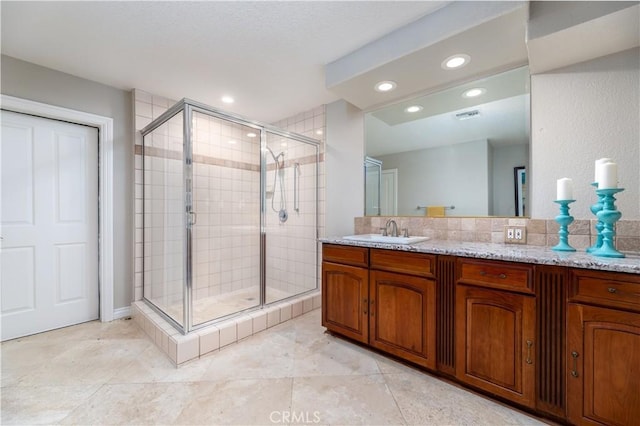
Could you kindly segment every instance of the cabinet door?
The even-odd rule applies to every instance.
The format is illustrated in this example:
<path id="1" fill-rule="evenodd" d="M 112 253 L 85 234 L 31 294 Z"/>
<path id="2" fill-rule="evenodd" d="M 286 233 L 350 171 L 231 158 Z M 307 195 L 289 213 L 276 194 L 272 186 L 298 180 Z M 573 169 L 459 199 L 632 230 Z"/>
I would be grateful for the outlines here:
<path id="1" fill-rule="evenodd" d="M 368 342 L 368 269 L 326 262 L 322 263 L 322 323 L 327 329 L 364 343 Z"/>
<path id="2" fill-rule="evenodd" d="M 567 378 L 567 403 L 568 419 L 575 424 L 592 424 L 627 425 L 638 424 L 640 417 L 640 314 L 577 304 L 569 304 L 568 318 L 567 364 L 569 371 Z"/>
<path id="3" fill-rule="evenodd" d="M 456 375 L 461 381 L 531 408 L 535 405 L 535 370 L 534 366 L 535 304 L 535 297 L 497 290 L 491 290 L 461 285 L 456 286 Z"/>
<path id="4" fill-rule="evenodd" d="M 371 271 L 370 282 L 370 344 L 374 347 L 402 358 L 435 370 L 435 342 L 436 338 L 435 327 L 436 314 L 435 309 L 435 280 L 395 273 L 380 271 Z"/>

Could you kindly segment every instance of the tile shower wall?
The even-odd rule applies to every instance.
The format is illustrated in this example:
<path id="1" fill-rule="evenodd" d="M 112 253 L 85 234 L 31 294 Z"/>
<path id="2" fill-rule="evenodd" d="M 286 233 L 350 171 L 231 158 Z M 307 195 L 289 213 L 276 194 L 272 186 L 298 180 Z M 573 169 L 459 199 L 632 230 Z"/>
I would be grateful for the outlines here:
<path id="1" fill-rule="evenodd" d="M 193 227 L 193 301 L 254 287 L 257 295 L 260 276 L 259 248 L 260 212 L 260 201 L 257 196 L 260 182 L 259 145 L 255 140 L 246 135 L 253 130 L 249 127 L 219 119 L 194 111 L 193 136 L 193 207 L 196 214 L 196 223 Z"/>
<path id="2" fill-rule="evenodd" d="M 276 172 L 272 159 L 268 155 L 268 169 L 266 179 L 267 194 L 266 205 L 266 256 L 267 301 L 273 300 L 273 295 L 278 294 L 282 297 L 290 296 L 316 288 L 316 237 L 316 147 L 311 145 L 272 134 L 267 134 L 267 145 L 274 151 L 275 155 L 284 154 L 284 167 Z M 286 209 L 289 218 L 284 222 L 279 221 L 279 209 Z M 273 289 L 280 290 L 276 294 Z"/>
<path id="3" fill-rule="evenodd" d="M 259 228 L 243 227 L 237 224 L 259 223 L 259 198 L 255 196 L 259 191 L 259 152 L 240 149 L 247 142 L 246 135 L 238 126 L 224 126 L 207 116 L 200 113 L 194 125 L 194 185 L 196 210 L 204 211 L 214 203 L 224 203 L 231 208 L 225 208 L 221 214 L 214 213 L 199 215 L 194 230 L 194 298 L 206 297 L 255 285 L 260 269 L 255 265 L 259 260 Z M 300 215 L 291 214 L 286 226 L 280 226 L 276 213 L 267 216 L 267 232 L 272 235 L 268 243 L 267 278 L 274 288 L 290 293 L 309 290 L 316 287 L 315 274 L 310 273 L 316 265 L 316 260 L 311 258 L 316 251 L 315 228 L 311 237 L 308 231 L 315 221 L 315 214 L 310 205 L 311 189 L 301 189 Z M 135 164 L 135 300 L 141 300 L 143 292 L 143 246 L 142 138 L 139 131 L 176 102 L 135 89 L 133 93 L 136 135 Z M 324 235 L 324 166 L 323 162 L 325 117 L 324 105 L 273 124 L 277 127 L 321 140 L 318 188 L 319 204 L 318 225 L 320 237 Z M 293 212 L 293 172 L 287 174 L 295 162 L 300 162 L 300 188 L 315 188 L 313 164 L 308 163 L 308 153 L 293 144 L 291 150 L 287 152 L 285 178 L 286 196 Z M 222 248 L 215 238 L 231 241 L 231 246 Z M 267 172 L 267 186 L 272 185 L 274 169 Z M 235 227 L 244 231 L 229 238 Z M 274 150 L 276 154 L 283 149 L 278 146 Z M 237 144 L 228 144 L 234 138 Z M 211 259 L 222 259 L 216 263 Z M 228 143 L 219 143 L 222 139 Z"/>

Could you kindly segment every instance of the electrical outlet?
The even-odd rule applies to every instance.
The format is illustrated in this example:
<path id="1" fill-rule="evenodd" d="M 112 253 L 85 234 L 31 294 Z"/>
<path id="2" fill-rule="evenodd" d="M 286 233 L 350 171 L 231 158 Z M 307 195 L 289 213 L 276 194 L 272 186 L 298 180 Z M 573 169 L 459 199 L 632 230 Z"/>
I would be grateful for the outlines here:
<path id="1" fill-rule="evenodd" d="M 508 225 L 504 227 L 504 242 L 514 244 L 526 244 L 526 226 Z"/>

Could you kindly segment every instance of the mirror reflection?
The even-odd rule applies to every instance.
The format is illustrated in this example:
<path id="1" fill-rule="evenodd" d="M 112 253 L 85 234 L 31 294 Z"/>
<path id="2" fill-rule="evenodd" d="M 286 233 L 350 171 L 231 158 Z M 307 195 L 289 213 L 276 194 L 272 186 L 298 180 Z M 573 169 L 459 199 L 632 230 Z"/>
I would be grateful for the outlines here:
<path id="1" fill-rule="evenodd" d="M 528 216 L 526 199 L 527 175 L 529 171 L 530 107 L 529 72 L 527 66 L 392 105 L 365 114 L 365 215 L 403 216 Z"/>

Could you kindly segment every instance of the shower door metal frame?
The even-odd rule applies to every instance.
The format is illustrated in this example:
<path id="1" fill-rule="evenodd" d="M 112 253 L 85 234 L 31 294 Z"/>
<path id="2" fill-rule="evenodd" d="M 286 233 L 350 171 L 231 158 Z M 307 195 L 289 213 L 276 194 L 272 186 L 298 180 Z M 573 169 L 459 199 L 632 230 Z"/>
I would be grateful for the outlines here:
<path id="1" fill-rule="evenodd" d="M 154 310 L 183 334 L 202 328 L 226 318 L 249 310 L 253 310 L 266 306 L 266 219 L 266 160 L 265 153 L 267 132 L 311 145 L 315 147 L 315 239 L 319 237 L 318 225 L 319 221 L 319 166 L 320 162 L 319 141 L 293 132 L 288 132 L 273 126 L 214 108 L 184 97 L 140 131 L 143 138 L 179 113 L 183 113 L 183 188 L 184 224 L 185 234 L 183 240 L 184 247 L 183 326 L 144 296 L 144 276 L 143 280 L 143 300 Z M 260 267 L 260 305 L 193 326 L 192 314 L 193 290 L 192 245 L 192 228 L 195 223 L 195 212 L 193 212 L 193 147 L 192 143 L 193 129 L 193 112 L 197 112 L 253 128 L 260 132 Z M 316 243 L 315 248 L 316 267 L 314 273 L 316 277 L 316 287 L 290 297 L 295 297 L 318 289 L 318 247 Z M 144 239 L 144 170 L 144 151 L 142 156 L 143 170 L 143 235 Z M 143 245 L 143 276 L 144 272 L 144 243 Z M 289 298 L 284 298 L 273 303 L 279 303 Z"/>
<path id="2" fill-rule="evenodd" d="M 145 235 L 146 225 L 145 216 L 146 184 L 145 169 L 146 156 L 144 153 L 145 146 L 144 138 L 149 134 L 182 112 L 183 119 L 183 137 L 186 132 L 185 127 L 185 104 L 181 101 L 172 106 L 140 131 L 143 139 L 142 144 L 143 149 L 142 156 L 142 197 L 143 201 L 142 206 L 142 224 L 143 234 L 142 255 L 143 293 L 142 300 L 175 328 L 183 334 L 186 334 L 186 325 L 184 313 L 185 305 L 184 296 L 185 286 L 183 282 L 183 324 L 181 324 L 165 312 L 153 302 L 145 296 L 144 288 L 145 284 Z M 183 234 L 183 244 L 186 244 L 186 235 Z M 184 173 L 184 145 L 183 147 L 183 175 Z M 186 277 L 186 264 L 183 273 L 183 277 Z M 185 234 L 186 234 L 186 221 L 185 223 Z"/>

